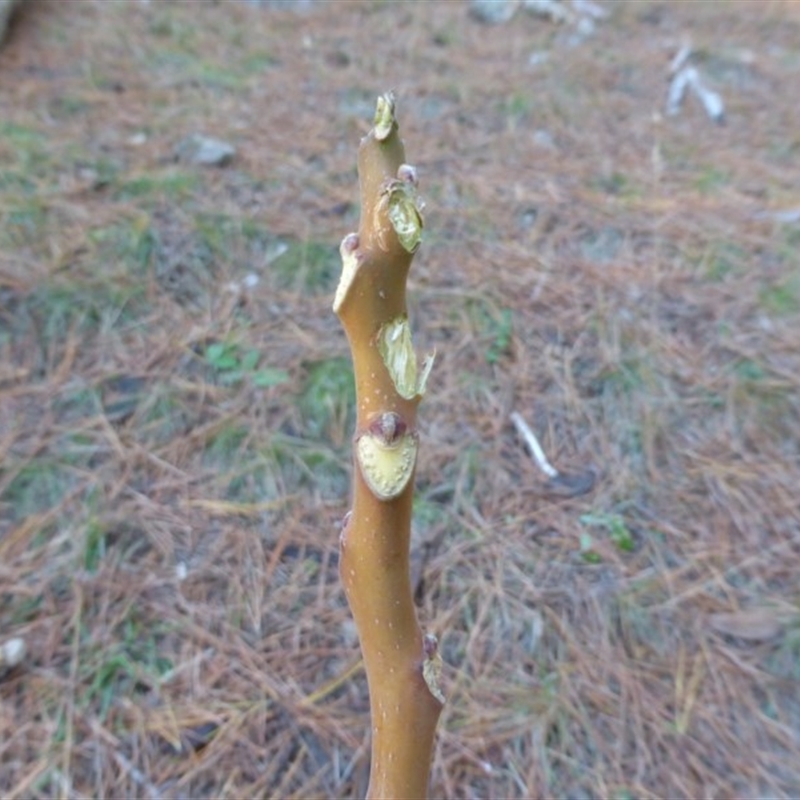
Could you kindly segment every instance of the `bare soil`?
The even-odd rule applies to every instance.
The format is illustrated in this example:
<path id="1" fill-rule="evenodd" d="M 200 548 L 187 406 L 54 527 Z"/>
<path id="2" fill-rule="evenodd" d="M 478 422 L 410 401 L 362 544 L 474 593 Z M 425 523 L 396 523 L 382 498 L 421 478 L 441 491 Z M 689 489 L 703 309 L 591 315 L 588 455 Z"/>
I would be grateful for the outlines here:
<path id="1" fill-rule="evenodd" d="M 360 797 L 367 786 L 369 709 L 358 647 L 337 574 L 337 530 L 348 503 L 353 394 L 347 344 L 330 307 L 339 269 L 337 243 L 358 224 L 356 150 L 381 91 L 396 90 L 402 134 L 426 199 L 426 236 L 410 278 L 410 302 L 417 346 L 439 352 L 423 407 L 415 518 L 415 585 L 421 621 L 442 643 L 447 697 L 433 766 L 431 795 L 438 798 L 800 797 L 800 221 L 790 212 L 800 206 L 800 5 L 778 1 L 613 3 L 591 37 L 521 12 L 512 22 L 490 27 L 470 17 L 466 2 L 319 2 L 294 8 L 279 4 L 26 0 L 0 53 L 0 641 L 24 638 L 28 657 L 0 678 L 0 795 L 9 798 Z M 714 124 L 692 96 L 674 118 L 664 115 L 669 62 L 688 36 L 697 69 L 726 102 L 725 124 Z M 596 476 L 588 493 L 554 493 L 508 419 L 514 410 L 526 418 L 559 471 Z M 227 141 L 238 151 L 224 167 L 196 166 L 180 145 L 196 133 Z"/>

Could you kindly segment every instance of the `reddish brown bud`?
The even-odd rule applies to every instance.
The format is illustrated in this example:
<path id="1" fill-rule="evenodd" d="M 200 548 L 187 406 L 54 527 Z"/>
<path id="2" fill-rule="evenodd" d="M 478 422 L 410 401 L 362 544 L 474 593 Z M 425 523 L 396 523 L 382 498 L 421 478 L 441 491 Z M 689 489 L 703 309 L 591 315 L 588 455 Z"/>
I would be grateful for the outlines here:
<path id="1" fill-rule="evenodd" d="M 368 427 L 368 432 L 379 439 L 385 445 L 391 445 L 407 433 L 407 425 L 404 419 L 394 412 L 385 412 L 373 420 Z"/>

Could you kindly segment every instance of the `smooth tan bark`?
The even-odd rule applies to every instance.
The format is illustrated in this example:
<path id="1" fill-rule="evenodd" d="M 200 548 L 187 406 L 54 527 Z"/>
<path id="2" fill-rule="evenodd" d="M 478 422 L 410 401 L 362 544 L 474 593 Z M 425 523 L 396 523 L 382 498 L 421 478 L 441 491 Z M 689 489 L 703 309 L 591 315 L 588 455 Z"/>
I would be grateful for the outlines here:
<path id="1" fill-rule="evenodd" d="M 375 125 L 359 146 L 358 163 L 362 208 L 359 233 L 346 236 L 342 244 L 343 274 L 334 304 L 348 338 L 354 363 L 357 400 L 352 509 L 344 522 L 340 540 L 340 574 L 358 630 L 369 687 L 372 725 L 372 756 L 368 798 L 426 798 L 436 725 L 444 701 L 437 683 L 438 661 L 435 637 L 424 637 L 416 618 L 409 576 L 409 553 L 414 471 L 418 442 L 416 427 L 417 408 L 424 388 L 425 366 L 417 365 L 407 329 L 406 280 L 422 226 L 415 194 L 416 172 L 405 164 L 405 154 L 394 117 L 394 98 L 388 94 L 379 99 Z"/>

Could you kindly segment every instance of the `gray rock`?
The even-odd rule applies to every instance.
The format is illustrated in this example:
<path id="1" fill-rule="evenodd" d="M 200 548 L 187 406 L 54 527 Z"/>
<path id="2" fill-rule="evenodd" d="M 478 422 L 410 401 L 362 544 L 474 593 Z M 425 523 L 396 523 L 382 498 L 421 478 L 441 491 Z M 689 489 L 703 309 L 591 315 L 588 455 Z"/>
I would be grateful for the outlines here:
<path id="1" fill-rule="evenodd" d="M 557 148 L 556 144 L 551 134 L 547 130 L 541 129 L 537 129 L 533 135 L 533 140 L 536 145 L 542 148 L 555 151 Z"/>
<path id="2" fill-rule="evenodd" d="M 520 0 L 471 0 L 470 5 L 470 14 L 479 21 L 491 24 L 499 24 L 509 21 L 513 16 L 517 10 L 520 4 Z"/>
<path id="3" fill-rule="evenodd" d="M 223 141 L 201 135 L 195 134 L 182 141 L 177 149 L 178 158 L 182 161 L 203 166 L 224 166 L 232 160 L 236 153 L 235 147 Z"/>
<path id="4" fill-rule="evenodd" d="M 565 6 L 557 0 L 523 0 L 523 5 L 525 9 L 538 16 L 547 18 L 554 22 L 566 22 L 572 20 L 572 12 Z"/>
<path id="5" fill-rule="evenodd" d="M 601 265 L 612 263 L 616 258 L 624 242 L 624 234 L 616 228 L 606 226 L 583 237 L 580 243 L 581 254 L 587 261 Z"/>

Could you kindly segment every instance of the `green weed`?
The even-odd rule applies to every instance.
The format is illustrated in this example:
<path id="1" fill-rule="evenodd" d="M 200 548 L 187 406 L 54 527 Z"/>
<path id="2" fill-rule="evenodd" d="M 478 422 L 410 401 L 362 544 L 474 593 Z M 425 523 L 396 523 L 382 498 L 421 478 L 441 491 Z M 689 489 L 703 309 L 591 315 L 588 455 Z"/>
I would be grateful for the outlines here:
<path id="1" fill-rule="evenodd" d="M 104 721 L 116 695 L 126 693 L 126 685 L 136 677 L 136 667 L 124 652 L 116 652 L 112 651 L 105 653 L 97 665 L 92 665 L 91 670 L 83 679 L 90 681 L 88 689 L 84 697 L 84 702 L 87 706 L 95 702 L 99 702 L 99 718 Z"/>
<path id="2" fill-rule="evenodd" d="M 11 122 L 0 122 L 0 143 L 5 144 L 14 157 L 14 162 L 3 163 L 2 175 L 0 181 L 4 179 L 7 171 L 14 167 L 18 170 L 19 174 L 26 176 L 29 180 L 39 177 L 45 177 L 49 175 L 51 164 L 47 138 L 34 128 Z"/>
<path id="3" fill-rule="evenodd" d="M 23 248 L 40 244 L 47 221 L 47 215 L 45 207 L 37 198 L 34 197 L 11 205 L 10 207 L 0 219 L 0 244 L 10 249 L 15 248 Z"/>
<path id="4" fill-rule="evenodd" d="M 763 288 L 759 293 L 759 302 L 766 313 L 776 316 L 784 316 L 796 313 L 800 308 L 800 275 L 792 275 L 777 284 Z"/>
<path id="5" fill-rule="evenodd" d="M 442 28 L 434 32 L 432 36 L 432 41 L 437 45 L 441 47 L 447 47 L 454 44 L 458 41 L 457 35 L 454 31 L 444 28 Z"/>
<path id="6" fill-rule="evenodd" d="M 721 281 L 730 276 L 740 276 L 745 273 L 750 256 L 742 247 L 730 242 L 718 242 L 711 246 L 702 261 L 702 267 L 707 278 L 714 281 Z"/>
<path id="7" fill-rule="evenodd" d="M 503 308 L 497 309 L 486 302 L 468 301 L 467 308 L 478 337 L 486 345 L 485 359 L 490 364 L 496 364 L 509 353 L 513 334 L 513 311 L 509 308 Z"/>
<path id="8" fill-rule="evenodd" d="M 94 173 L 94 178 L 93 183 L 96 188 L 104 187 L 113 184 L 118 178 L 120 171 L 120 164 L 116 161 L 107 157 L 101 157 L 91 160 L 87 165 L 87 169 Z"/>
<path id="9" fill-rule="evenodd" d="M 261 388 L 267 388 L 279 385 L 289 380 L 289 375 L 285 370 L 271 367 L 258 367 L 261 357 L 259 351 L 255 349 L 242 350 L 241 346 L 231 343 L 218 342 L 207 345 L 204 355 L 206 362 L 215 371 L 217 382 L 223 385 L 234 385 L 240 383 L 246 378 L 255 386 Z"/>
<path id="10" fill-rule="evenodd" d="M 634 582 L 630 587 L 611 599 L 608 610 L 609 620 L 613 622 L 611 629 L 611 640 L 623 643 L 628 652 L 636 652 L 643 645 L 652 652 L 663 654 L 669 650 L 670 645 L 667 623 L 652 609 L 670 598 L 661 578 L 655 577 L 644 580 Z"/>
<path id="11" fill-rule="evenodd" d="M 261 458 L 257 457 L 244 463 L 238 462 L 237 469 L 231 473 L 226 474 L 227 482 L 224 492 L 225 499 L 232 502 L 249 503 L 256 503 L 281 497 L 282 491 L 279 470 L 271 469 Z"/>
<path id="12" fill-rule="evenodd" d="M 200 59 L 196 59 L 193 63 L 189 64 L 186 70 L 186 77 L 208 88 L 220 90 L 241 90 L 247 86 L 247 76 L 236 69 Z"/>
<path id="13" fill-rule="evenodd" d="M 199 180 L 197 175 L 176 170 L 166 170 L 161 172 L 140 175 L 124 180 L 117 190 L 115 199 L 120 200 L 144 199 L 176 201 L 190 197 L 198 188 Z"/>
<path id="14" fill-rule="evenodd" d="M 165 444 L 176 436 L 185 433 L 190 427 L 193 420 L 177 390 L 168 383 L 154 383 L 141 397 L 141 405 L 138 398 L 133 396 L 134 408 L 138 408 L 138 432 L 137 437 L 141 442 L 153 447 Z"/>
<path id="15" fill-rule="evenodd" d="M 96 255 L 98 260 L 107 263 L 119 264 L 135 275 L 143 275 L 151 264 L 158 245 L 158 237 L 152 226 L 148 215 L 143 215 L 132 220 L 91 231 L 88 239 L 95 244 L 97 249 Z"/>
<path id="16" fill-rule="evenodd" d="M 713 193 L 730 183 L 730 174 L 726 171 L 720 169 L 714 166 L 710 166 L 701 171 L 694 181 L 694 186 L 697 191 L 704 193 Z"/>
<path id="17" fill-rule="evenodd" d="M 10 624 L 11 628 L 24 625 L 34 621 L 39 617 L 42 608 L 44 596 L 41 594 L 29 597 L 22 597 L 11 607 Z"/>
<path id="18" fill-rule="evenodd" d="M 428 500 L 416 493 L 413 502 L 413 518 L 415 526 L 423 530 L 431 528 L 439 524 L 448 517 L 448 509 L 445 504 Z"/>
<path id="19" fill-rule="evenodd" d="M 83 563 L 83 568 L 91 573 L 96 572 L 101 562 L 104 558 L 106 554 L 106 534 L 104 526 L 98 520 L 94 519 L 87 522 L 84 538 Z"/>
<path id="20" fill-rule="evenodd" d="M 292 460 L 288 451 L 284 447 L 282 434 L 274 434 L 269 444 L 262 445 L 248 426 L 235 420 L 229 420 L 210 435 L 205 442 L 202 459 L 205 465 L 212 468 L 221 487 L 220 496 L 229 501 L 240 503 L 256 503 L 284 496 L 295 491 L 297 483 L 292 480 L 296 476 L 298 462 L 302 464 L 302 459 Z"/>
<path id="21" fill-rule="evenodd" d="M 233 421 L 223 425 L 214 432 L 206 442 L 203 457 L 205 463 L 217 465 L 228 465 L 242 460 L 242 449 L 249 435 L 249 428 L 241 423 Z"/>
<path id="22" fill-rule="evenodd" d="M 503 108 L 504 116 L 515 122 L 522 122 L 529 116 L 533 109 L 533 101 L 531 95 L 527 92 L 522 93 L 514 93 L 504 99 L 503 104 Z"/>
<path id="23" fill-rule="evenodd" d="M 613 543 L 622 551 L 629 552 L 633 550 L 635 544 L 633 535 L 625 523 L 624 519 L 619 514 L 598 513 L 584 514 L 580 518 L 580 522 L 587 527 L 598 527 L 604 529 Z"/>
<path id="24" fill-rule="evenodd" d="M 630 185 L 629 178 L 624 174 L 616 171 L 609 174 L 595 177 L 590 183 L 591 186 L 607 194 L 617 196 L 629 195 L 633 194 Z"/>
<path id="25" fill-rule="evenodd" d="M 779 254 L 784 262 L 789 265 L 796 265 L 797 261 L 797 253 L 800 248 L 800 228 L 787 225 L 784 229 L 784 233 L 779 248 Z"/>
<path id="26" fill-rule="evenodd" d="M 280 287 L 313 293 L 327 293 L 333 290 L 340 271 L 338 252 L 328 244 L 309 241 L 285 243 L 285 251 L 271 262 L 270 268 L 275 276 Z"/>
<path id="27" fill-rule="evenodd" d="M 64 119 L 84 113 L 90 108 L 89 102 L 79 96 L 59 95 L 54 98 L 49 104 L 49 111 L 55 119 Z"/>
<path id="28" fill-rule="evenodd" d="M 593 564 L 600 563 L 602 559 L 599 553 L 594 548 L 594 540 L 590 533 L 582 533 L 579 540 L 580 554 L 584 561 Z"/>
<path id="29" fill-rule="evenodd" d="M 741 382 L 748 384 L 756 384 L 763 381 L 767 378 L 767 373 L 761 363 L 750 359 L 741 359 L 734 365 L 734 373 Z"/>
<path id="30" fill-rule="evenodd" d="M 748 359 L 740 359 L 732 366 L 733 392 L 728 396 L 733 400 L 738 412 L 737 416 L 752 415 L 764 432 L 768 433 L 778 441 L 792 441 L 797 414 L 795 394 L 787 383 L 773 374 L 769 367 L 759 361 Z"/>
<path id="31" fill-rule="evenodd" d="M 60 460 L 50 457 L 41 456 L 21 467 L 5 489 L 0 494 L 0 504 L 8 504 L 14 519 L 18 520 L 54 507 L 59 504 L 74 483 L 69 465 Z"/>
<path id="32" fill-rule="evenodd" d="M 285 492 L 293 493 L 301 489 L 313 488 L 325 497 L 340 497 L 347 492 L 349 478 L 344 459 L 337 453 L 313 441 L 281 434 L 273 436 L 271 444 L 266 453 L 267 457 L 275 466 L 279 474 Z"/>
<path id="33" fill-rule="evenodd" d="M 26 308 L 37 330 L 37 340 L 45 355 L 51 343 L 56 342 L 59 346 L 65 341 L 71 329 L 84 333 L 105 329 L 119 329 L 136 322 L 141 315 L 146 312 L 145 289 L 141 284 L 121 279 L 113 281 L 92 283 L 66 280 L 49 280 L 39 286 L 25 299 Z"/>
<path id="34" fill-rule="evenodd" d="M 248 74 L 239 64 L 219 63 L 205 58 L 200 45 L 196 43 L 195 26 L 184 25 L 167 19 L 157 22 L 156 35 L 166 38 L 170 38 L 176 47 L 163 46 L 149 51 L 146 65 L 148 69 L 156 71 L 160 74 L 169 74 L 175 82 L 189 84 L 215 90 L 240 90 L 246 87 Z"/>
<path id="35" fill-rule="evenodd" d="M 603 372 L 599 379 L 599 385 L 600 393 L 604 393 L 603 390 L 607 390 L 614 394 L 631 396 L 641 389 L 645 384 L 645 373 L 646 369 L 641 359 L 633 354 L 620 360 L 617 364 L 608 366 Z"/>
<path id="36" fill-rule="evenodd" d="M 196 231 L 202 242 L 216 258 L 223 258 L 231 253 L 235 249 L 238 242 L 243 236 L 243 227 L 242 222 L 225 214 L 198 214 L 195 219 Z"/>
<path id="37" fill-rule="evenodd" d="M 338 357 L 308 364 L 306 380 L 298 401 L 298 406 L 302 415 L 304 430 L 311 439 L 323 437 L 340 444 L 344 437 L 344 432 L 352 426 L 355 403 L 355 383 L 352 364 L 349 358 Z"/>
<path id="38" fill-rule="evenodd" d="M 513 314 L 511 310 L 506 308 L 501 310 L 499 318 L 494 321 L 491 332 L 493 338 L 486 354 L 486 359 L 488 363 L 493 364 L 498 362 L 502 356 L 508 353 L 511 343 L 513 328 Z"/>
<path id="39" fill-rule="evenodd" d="M 180 23 L 171 16 L 168 16 L 162 11 L 167 7 L 161 6 L 158 13 L 153 15 L 149 27 L 149 32 L 154 36 L 161 38 L 173 38 L 180 42 L 186 44 L 186 38 L 190 36 L 191 32 L 186 25 Z"/>
<path id="40" fill-rule="evenodd" d="M 779 644 L 771 653 L 767 660 L 767 667 L 772 674 L 778 677 L 795 683 L 800 680 L 800 614 L 798 614 L 793 621 L 788 624 Z"/>
<path id="41" fill-rule="evenodd" d="M 157 685 L 160 677 L 172 669 L 173 665 L 170 660 L 159 655 L 157 638 L 162 632 L 159 626 L 154 627 L 131 612 L 116 632 L 115 643 L 109 647 L 91 646 L 81 657 L 81 679 L 87 688 L 82 697 L 82 706 L 87 707 L 93 704 L 99 704 L 99 717 L 104 721 L 116 698 L 141 688 L 147 690 L 153 685 Z M 86 638 L 86 633 L 82 632 L 82 638 Z"/>
<path id="42" fill-rule="evenodd" d="M 241 63 L 241 67 L 244 72 L 248 74 L 261 74 L 269 68 L 276 66 L 279 63 L 275 56 L 264 50 L 256 50 L 246 54 Z"/>
<path id="43" fill-rule="evenodd" d="M 0 191 L 4 191 L 15 197 L 22 195 L 32 194 L 36 189 L 37 184 L 30 173 L 23 169 L 14 169 L 5 166 L 0 173 Z"/>
<path id="44" fill-rule="evenodd" d="M 339 498 L 346 495 L 348 490 L 349 476 L 339 455 L 331 450 L 310 443 L 299 450 L 298 457 L 304 468 L 304 476 L 299 485 L 309 485 L 326 498 Z"/>
<path id="45" fill-rule="evenodd" d="M 11 122 L 0 122 L 0 140 L 4 140 L 13 145 L 16 150 L 29 150 L 35 147 L 44 147 L 46 144 L 46 139 L 37 129 Z"/>

